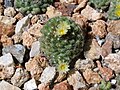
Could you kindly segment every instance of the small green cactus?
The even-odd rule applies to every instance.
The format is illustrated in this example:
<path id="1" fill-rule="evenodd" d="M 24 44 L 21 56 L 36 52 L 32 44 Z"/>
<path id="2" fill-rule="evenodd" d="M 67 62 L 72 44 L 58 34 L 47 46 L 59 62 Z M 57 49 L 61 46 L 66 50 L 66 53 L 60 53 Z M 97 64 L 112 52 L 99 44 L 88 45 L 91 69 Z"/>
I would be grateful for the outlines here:
<path id="1" fill-rule="evenodd" d="M 47 7 L 53 3 L 53 0 L 15 0 L 14 3 L 15 8 L 17 8 L 21 13 L 26 14 L 33 13 L 31 14 L 44 13 L 45 12 Z"/>
<path id="2" fill-rule="evenodd" d="M 68 71 L 70 61 L 79 54 L 81 53 L 83 47 L 84 41 L 84 37 L 81 27 L 73 21 L 67 18 L 68 17 L 59 16 L 57 17 L 55 17 L 49 20 L 44 26 L 41 31 L 42 35 L 42 37 L 40 39 L 41 47 L 41 51 L 44 52 L 44 53 L 48 59 L 49 59 L 51 64 L 56 66 L 58 71 L 63 73 Z"/>
<path id="3" fill-rule="evenodd" d="M 109 81 L 107 82 L 103 80 L 102 79 L 100 86 L 99 84 L 99 89 L 102 90 L 110 90 L 111 86 L 111 83 Z"/>
<path id="4" fill-rule="evenodd" d="M 109 5 L 110 4 L 110 0 L 89 0 L 90 4 L 91 4 L 97 9 L 105 10 Z"/>
<path id="5" fill-rule="evenodd" d="M 120 19 L 120 0 L 112 0 L 111 3 L 108 13 L 108 18 L 111 20 L 116 20 Z"/>

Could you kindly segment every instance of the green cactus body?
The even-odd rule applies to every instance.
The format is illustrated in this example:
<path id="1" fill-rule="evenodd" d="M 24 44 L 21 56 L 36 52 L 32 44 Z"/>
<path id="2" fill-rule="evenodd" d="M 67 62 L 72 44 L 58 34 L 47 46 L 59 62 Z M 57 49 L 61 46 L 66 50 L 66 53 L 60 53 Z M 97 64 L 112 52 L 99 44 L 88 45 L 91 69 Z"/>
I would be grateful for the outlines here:
<path id="1" fill-rule="evenodd" d="M 111 20 L 116 20 L 120 19 L 120 0 L 112 0 L 111 3 L 108 13 L 108 18 Z"/>
<path id="2" fill-rule="evenodd" d="M 99 87 L 100 90 L 110 90 L 111 86 L 111 83 L 109 82 L 107 82 L 103 80 L 102 82 L 101 80 L 101 83 Z"/>
<path id="3" fill-rule="evenodd" d="M 110 2 L 110 0 L 89 0 L 90 4 L 92 4 L 96 9 L 100 9 L 104 10 L 109 6 Z"/>
<path id="4" fill-rule="evenodd" d="M 21 13 L 26 14 L 32 13 L 33 14 L 41 13 L 45 13 L 47 7 L 53 3 L 53 0 L 15 0 L 14 3 L 15 8 L 17 8 Z"/>
<path id="5" fill-rule="evenodd" d="M 60 17 L 56 17 L 49 20 L 44 26 L 41 31 L 42 35 L 42 37 L 40 39 L 41 47 L 41 51 L 44 52 L 44 53 L 48 59 L 49 59 L 51 64 L 56 66 L 58 70 L 58 71 L 63 72 L 65 72 L 69 70 L 68 68 L 69 66 L 70 61 L 75 57 L 76 57 L 76 55 L 80 54 L 82 50 L 84 42 L 84 38 L 83 33 L 79 25 L 78 25 L 73 21 L 69 19 L 66 17 L 58 16 Z"/>

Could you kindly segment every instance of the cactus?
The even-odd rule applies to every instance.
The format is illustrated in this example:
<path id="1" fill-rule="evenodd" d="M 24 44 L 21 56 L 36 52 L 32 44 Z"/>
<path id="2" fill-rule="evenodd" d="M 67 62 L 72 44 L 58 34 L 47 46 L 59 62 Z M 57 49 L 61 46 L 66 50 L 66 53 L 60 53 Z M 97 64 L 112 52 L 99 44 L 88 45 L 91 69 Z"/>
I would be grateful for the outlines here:
<path id="1" fill-rule="evenodd" d="M 100 86 L 99 84 L 99 89 L 102 90 L 110 90 L 111 86 L 111 83 L 109 81 L 107 82 L 103 80 L 102 79 Z"/>
<path id="2" fill-rule="evenodd" d="M 21 13 L 26 14 L 32 13 L 33 14 L 41 13 L 45 13 L 47 7 L 53 3 L 53 0 L 15 0 L 14 3 L 15 8 L 17 8 Z"/>
<path id="3" fill-rule="evenodd" d="M 112 0 L 111 3 L 108 13 L 108 18 L 111 20 L 116 20 L 120 19 L 120 0 Z"/>
<path id="4" fill-rule="evenodd" d="M 110 2 L 110 0 L 89 0 L 90 4 L 92 4 L 96 9 L 100 9 L 104 10 L 109 6 Z"/>
<path id="5" fill-rule="evenodd" d="M 80 26 L 70 19 L 66 18 L 68 17 L 59 16 L 57 17 L 55 17 L 49 20 L 44 26 L 41 31 L 42 35 L 42 37 L 40 39 L 41 46 L 41 50 L 46 56 L 50 61 L 50 63 L 54 66 L 56 66 L 57 70 L 62 73 L 64 73 L 68 71 L 70 61 L 79 54 L 81 53 L 83 47 L 84 41 L 84 36 L 82 30 Z"/>

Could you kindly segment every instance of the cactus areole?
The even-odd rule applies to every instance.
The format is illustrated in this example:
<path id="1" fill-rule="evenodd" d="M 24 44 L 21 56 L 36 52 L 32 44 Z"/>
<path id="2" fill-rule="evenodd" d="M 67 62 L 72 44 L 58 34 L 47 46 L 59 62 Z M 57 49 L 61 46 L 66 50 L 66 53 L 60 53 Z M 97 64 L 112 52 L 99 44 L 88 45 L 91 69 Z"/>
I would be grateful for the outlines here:
<path id="1" fill-rule="evenodd" d="M 82 49 L 83 49 L 84 41 L 83 31 L 80 26 L 73 21 L 67 18 L 68 17 L 59 16 L 57 17 L 55 17 L 49 20 L 44 26 L 41 31 L 42 35 L 42 37 L 40 39 L 41 46 L 41 50 L 46 56 L 50 61 L 51 64 L 57 67 L 58 71 L 63 73 L 64 72 L 68 71 L 69 69 L 69 64 L 72 59 L 81 53 Z"/>

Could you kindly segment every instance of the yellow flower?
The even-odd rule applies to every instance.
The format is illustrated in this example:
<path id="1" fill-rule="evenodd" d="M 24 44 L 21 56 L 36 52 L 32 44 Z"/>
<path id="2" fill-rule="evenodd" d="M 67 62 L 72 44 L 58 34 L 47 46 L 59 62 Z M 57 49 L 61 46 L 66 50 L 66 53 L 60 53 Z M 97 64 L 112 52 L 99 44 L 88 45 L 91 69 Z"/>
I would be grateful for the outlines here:
<path id="1" fill-rule="evenodd" d="M 120 9 L 120 4 L 117 4 L 116 7 L 116 9 Z"/>
<path id="2" fill-rule="evenodd" d="M 119 9 L 115 11 L 115 15 L 119 17 L 120 17 L 120 9 Z"/>
<path id="3" fill-rule="evenodd" d="M 68 67 L 70 66 L 68 64 L 63 62 L 59 62 L 58 69 L 59 72 L 61 73 L 65 73 L 70 69 Z"/>
<path id="4" fill-rule="evenodd" d="M 57 35 L 61 35 L 59 36 L 65 35 L 68 31 L 69 28 L 70 30 L 70 26 L 67 22 L 63 21 L 64 22 L 60 22 L 60 23 L 56 29 L 57 31 Z"/>

